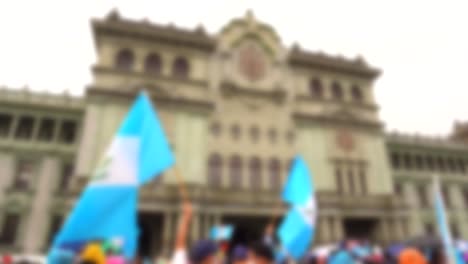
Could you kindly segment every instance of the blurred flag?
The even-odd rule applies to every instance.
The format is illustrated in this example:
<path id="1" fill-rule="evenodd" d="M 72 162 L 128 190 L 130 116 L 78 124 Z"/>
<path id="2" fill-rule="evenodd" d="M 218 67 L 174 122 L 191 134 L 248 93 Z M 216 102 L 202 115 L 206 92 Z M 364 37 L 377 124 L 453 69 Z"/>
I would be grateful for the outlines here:
<path id="1" fill-rule="evenodd" d="M 281 242 L 283 249 L 286 250 L 287 254 L 297 260 L 302 257 L 307 250 L 313 238 L 315 231 L 315 227 L 317 208 L 312 177 L 303 158 L 297 155 L 294 160 L 282 195 L 282 199 L 291 205 L 291 208 L 285 217 L 278 230 L 277 234 Z"/>
<path id="2" fill-rule="evenodd" d="M 102 241 L 118 238 L 123 240 L 123 252 L 126 257 L 133 257 L 137 247 L 137 238 L 138 234 L 137 219 L 138 188 L 174 164 L 175 160 L 166 138 L 159 120 L 148 97 L 142 92 L 138 96 L 118 130 L 107 152 L 95 171 L 91 180 L 72 210 L 63 226 L 54 239 L 52 249 L 61 247 L 65 244 L 77 241 Z"/>
<path id="3" fill-rule="evenodd" d="M 443 198 L 441 194 L 439 180 L 435 175 L 433 180 L 434 196 L 434 202 L 436 218 L 438 228 L 443 241 L 446 256 L 449 260 L 449 263 L 456 264 L 462 264 L 463 262 L 458 255 L 454 245 L 449 227 L 447 223 L 447 219 L 446 214 L 444 202 Z"/>
<path id="4" fill-rule="evenodd" d="M 231 238 L 233 234 L 234 228 L 232 225 L 223 225 L 219 226 L 215 226 L 211 228 L 210 233 L 210 239 L 214 240 L 215 241 L 229 241 Z"/>

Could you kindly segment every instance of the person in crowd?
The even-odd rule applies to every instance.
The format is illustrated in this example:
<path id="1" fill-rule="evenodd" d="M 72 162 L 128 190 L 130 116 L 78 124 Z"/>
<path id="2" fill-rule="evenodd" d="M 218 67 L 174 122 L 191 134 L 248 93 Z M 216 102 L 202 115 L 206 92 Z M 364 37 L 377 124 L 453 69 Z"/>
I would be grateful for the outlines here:
<path id="1" fill-rule="evenodd" d="M 171 264 L 188 264 L 187 245 L 187 236 L 189 231 L 192 214 L 192 207 L 190 203 L 184 202 L 182 210 L 182 215 L 178 227 L 175 240 L 175 246 L 174 253 L 171 260 Z"/>
<path id="2" fill-rule="evenodd" d="M 80 256 L 81 264 L 86 264 L 90 263 L 99 264 L 105 264 L 106 262 L 106 257 L 104 251 L 100 242 L 92 242 L 87 245 L 84 249 Z"/>
<path id="3" fill-rule="evenodd" d="M 195 243 L 190 250 L 189 255 L 187 252 L 187 238 L 188 232 L 190 228 L 190 224 L 192 216 L 192 206 L 187 201 L 183 206 L 183 210 L 181 220 L 180 220 L 176 236 L 175 246 L 175 250 L 173 256 L 171 260 L 171 264 L 216 264 L 217 262 L 216 254 L 218 250 L 217 245 L 213 241 L 209 240 L 202 240 Z"/>
<path id="4" fill-rule="evenodd" d="M 404 250 L 403 250 L 398 257 L 398 264 L 426 264 L 428 263 L 426 259 L 422 253 L 418 250 L 413 248 L 408 248 Z"/>
<path id="5" fill-rule="evenodd" d="M 232 252 L 232 264 L 247 264 L 248 262 L 248 249 L 245 247 L 241 245 L 236 245 L 238 246 L 235 246 Z"/>
<path id="6" fill-rule="evenodd" d="M 265 242 L 256 242 L 250 246 L 248 254 L 248 262 L 254 264 L 270 264 L 274 263 L 275 259 L 274 252 L 271 246 L 266 244 Z"/>

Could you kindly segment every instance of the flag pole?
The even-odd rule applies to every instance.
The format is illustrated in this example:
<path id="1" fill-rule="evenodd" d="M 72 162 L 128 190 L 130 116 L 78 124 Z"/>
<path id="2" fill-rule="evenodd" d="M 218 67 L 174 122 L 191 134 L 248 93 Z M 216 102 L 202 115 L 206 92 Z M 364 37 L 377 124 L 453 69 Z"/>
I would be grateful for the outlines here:
<path id="1" fill-rule="evenodd" d="M 176 176 L 178 188 L 181 195 L 183 201 L 187 203 L 188 201 L 189 203 L 189 198 L 185 183 L 185 182 L 179 169 L 177 168 L 179 167 L 174 167 L 174 172 Z"/>

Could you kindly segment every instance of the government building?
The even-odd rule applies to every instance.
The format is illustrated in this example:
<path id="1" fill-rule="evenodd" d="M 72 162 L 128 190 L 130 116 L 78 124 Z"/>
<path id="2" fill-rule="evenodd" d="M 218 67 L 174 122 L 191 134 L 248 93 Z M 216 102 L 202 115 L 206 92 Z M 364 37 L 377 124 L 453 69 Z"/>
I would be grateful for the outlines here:
<path id="1" fill-rule="evenodd" d="M 151 96 L 176 157 L 176 166 L 158 177 L 140 191 L 139 213 L 141 233 L 139 250 L 142 255 L 167 254 L 171 248 L 181 204 L 175 169 L 183 176 L 189 196 L 194 205 L 194 216 L 190 232 L 191 241 L 206 237 L 211 226 L 223 223 L 235 224 L 236 230 L 233 238 L 237 243 L 259 238 L 266 224 L 275 216 L 281 216 L 288 208 L 280 199 L 280 192 L 292 159 L 297 153 L 302 155 L 312 171 L 319 204 L 315 244 L 334 242 L 346 237 L 368 238 L 383 244 L 436 232 L 431 185 L 433 175 L 439 175 L 448 212 L 449 222 L 454 236 L 468 238 L 468 144 L 468 123 L 455 123 L 452 134 L 444 138 L 434 138 L 385 132 L 372 86 L 381 72 L 367 63 L 363 58 L 348 59 L 305 50 L 296 45 L 286 47 L 273 27 L 258 21 L 250 11 L 241 18 L 231 20 L 217 34 L 209 34 L 200 26 L 192 30 L 122 18 L 115 10 L 103 18 L 91 22 L 97 61 L 92 67 L 93 80 L 80 98 L 66 94 L 56 95 L 20 89 L 0 88 L 0 252 L 43 253 L 73 205 L 107 147 L 137 93 L 143 88 Z"/>

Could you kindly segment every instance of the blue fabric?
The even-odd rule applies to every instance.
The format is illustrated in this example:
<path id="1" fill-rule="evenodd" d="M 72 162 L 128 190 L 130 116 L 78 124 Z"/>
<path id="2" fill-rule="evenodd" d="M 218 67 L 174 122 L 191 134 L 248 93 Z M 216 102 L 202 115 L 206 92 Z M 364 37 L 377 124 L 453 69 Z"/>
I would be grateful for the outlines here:
<path id="1" fill-rule="evenodd" d="M 134 103 L 119 129 L 116 136 L 134 136 L 140 138 L 140 144 L 139 167 L 138 178 L 140 183 L 143 184 L 151 180 L 165 170 L 170 167 L 176 162 L 157 114 L 153 108 L 150 100 L 143 91 L 141 92 Z"/>
<path id="2" fill-rule="evenodd" d="M 344 250 L 342 250 L 338 252 L 329 257 L 328 264 L 346 264 L 355 263 L 354 259 L 353 258 L 350 253 Z"/>
<path id="3" fill-rule="evenodd" d="M 440 234 L 442 238 L 446 254 L 455 264 L 461 264 L 465 262 L 460 262 L 460 258 L 457 256 L 455 247 L 454 246 L 452 238 L 449 227 L 447 223 L 447 219 L 446 214 L 444 202 L 441 194 L 438 180 L 434 178 L 434 200 L 436 219 Z"/>
<path id="4" fill-rule="evenodd" d="M 314 235 L 314 227 L 304 222 L 304 218 L 299 212 L 299 211 L 293 208 L 288 213 L 281 224 L 278 230 L 278 236 L 281 240 L 281 244 L 286 248 L 288 254 L 296 260 L 301 258 L 305 254 Z"/>
<path id="5" fill-rule="evenodd" d="M 292 207 L 284 218 L 277 232 L 277 234 L 281 242 L 282 247 L 286 250 L 287 254 L 297 260 L 301 258 L 307 250 L 311 242 L 315 232 L 315 227 L 314 225 L 316 216 L 311 214 L 316 212 L 306 212 L 311 209 L 307 207 L 311 201 L 315 202 L 314 197 L 314 188 L 311 175 L 303 158 L 297 155 L 294 160 L 283 192 L 282 197 L 285 202 L 290 203 Z"/>
<path id="6" fill-rule="evenodd" d="M 210 239 L 217 241 L 221 241 L 219 240 L 225 241 L 229 241 L 232 237 L 234 231 L 234 227 L 231 225 L 224 225 L 220 226 L 215 226 L 211 228 L 210 233 Z"/>
<path id="7" fill-rule="evenodd" d="M 134 241 L 137 233 L 137 223 L 136 216 L 138 192 L 136 186 L 97 186 L 99 187 L 86 188 L 80 199 L 75 206 L 72 212 L 65 222 L 61 230 L 55 238 L 53 243 L 53 247 L 61 247 L 69 242 L 76 241 L 105 240 L 109 238 L 120 237 L 124 238 L 124 254 L 129 257 L 133 256 Z"/>
<path id="8" fill-rule="evenodd" d="M 136 251 L 139 232 L 137 222 L 138 187 L 149 181 L 171 166 L 175 161 L 157 116 L 152 107 L 149 99 L 144 93 L 140 93 L 118 131 L 114 142 L 119 142 L 123 139 L 134 139 L 138 144 L 138 152 L 130 151 L 130 145 L 125 145 L 115 153 L 109 154 L 133 160 L 125 166 L 132 166 L 133 170 L 137 175 L 133 175 L 136 183 L 116 183 L 111 180 L 122 176 L 117 174 L 121 171 L 110 170 L 111 164 L 100 169 L 110 181 L 103 181 L 98 184 L 91 183 L 84 191 L 59 232 L 54 239 L 51 250 L 77 242 L 96 240 L 106 240 L 114 238 L 123 238 L 123 253 L 128 258 L 132 258 Z M 56 264 L 49 258 L 49 263 Z M 129 153 L 135 153 L 136 157 Z M 111 161 L 114 157 L 109 157 Z"/>
<path id="9" fill-rule="evenodd" d="M 314 191 L 314 187 L 312 182 L 312 178 L 310 173 L 305 162 L 301 156 L 296 156 L 291 167 L 288 177 L 288 179 L 283 190 L 282 199 L 290 204 L 295 205 L 303 205 L 310 198 Z"/>

